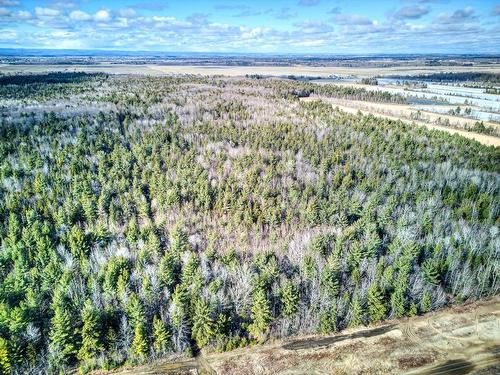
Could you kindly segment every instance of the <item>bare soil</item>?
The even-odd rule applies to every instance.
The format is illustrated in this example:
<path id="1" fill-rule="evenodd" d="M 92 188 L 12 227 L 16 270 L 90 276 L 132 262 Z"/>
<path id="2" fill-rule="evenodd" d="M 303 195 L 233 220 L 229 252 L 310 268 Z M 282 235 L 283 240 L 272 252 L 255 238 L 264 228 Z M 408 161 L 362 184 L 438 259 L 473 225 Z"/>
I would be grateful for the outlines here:
<path id="1" fill-rule="evenodd" d="M 347 330 L 335 335 L 323 336 L 316 335 L 277 342 L 269 345 L 249 347 L 225 353 L 215 353 L 203 355 L 191 360 L 185 360 L 175 363 L 159 363 L 115 372 L 122 375 L 137 374 L 174 374 L 225 375 L 306 375 L 340 374 L 344 375 L 359 374 L 404 374 L 408 375 L 421 374 L 461 374 L 490 375 L 499 373 L 500 365 L 500 296 L 490 300 L 471 303 L 446 309 L 423 316 L 388 322 L 375 326 Z"/>

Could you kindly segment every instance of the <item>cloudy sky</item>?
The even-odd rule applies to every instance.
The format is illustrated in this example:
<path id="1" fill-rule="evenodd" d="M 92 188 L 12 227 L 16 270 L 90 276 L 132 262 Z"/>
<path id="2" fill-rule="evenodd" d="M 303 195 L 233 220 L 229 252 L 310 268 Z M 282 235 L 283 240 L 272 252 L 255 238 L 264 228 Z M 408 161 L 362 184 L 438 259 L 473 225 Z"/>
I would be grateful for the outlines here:
<path id="1" fill-rule="evenodd" d="M 164 51 L 296 53 L 360 54 L 369 53 L 500 53 L 500 0 L 371 0 L 367 1 L 345 0 L 171 0 L 167 1 L 129 0 L 120 1 L 100 0 L 0 0 L 0 48 L 13 48 L 88 49 Z"/>

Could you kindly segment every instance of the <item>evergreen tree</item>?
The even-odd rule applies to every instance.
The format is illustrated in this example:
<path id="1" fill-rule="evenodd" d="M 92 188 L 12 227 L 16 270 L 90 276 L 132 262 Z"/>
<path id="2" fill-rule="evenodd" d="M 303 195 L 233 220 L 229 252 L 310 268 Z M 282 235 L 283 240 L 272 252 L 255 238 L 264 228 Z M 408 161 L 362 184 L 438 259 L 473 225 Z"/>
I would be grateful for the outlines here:
<path id="1" fill-rule="evenodd" d="M 429 292 L 428 291 L 424 291 L 421 303 L 421 311 L 424 313 L 426 313 L 430 311 L 431 307 L 431 296 Z"/>
<path id="2" fill-rule="evenodd" d="M 158 276 L 162 286 L 167 288 L 172 291 L 174 287 L 179 280 L 179 276 L 181 269 L 180 261 L 178 255 L 172 251 L 167 251 L 160 261 L 159 265 Z"/>
<path id="3" fill-rule="evenodd" d="M 198 347 L 202 348 L 214 337 L 215 333 L 215 325 L 214 321 L 212 317 L 212 312 L 210 307 L 207 301 L 202 298 L 198 298 L 195 304 L 194 310 L 192 332 L 192 337 L 195 341 Z"/>
<path id="4" fill-rule="evenodd" d="M 82 312 L 82 319 L 83 325 L 81 334 L 82 338 L 81 346 L 78 352 L 78 359 L 84 361 L 88 361 L 96 357 L 102 349 L 100 338 L 101 335 L 100 328 L 101 330 L 98 311 L 94 306 L 91 300 L 87 299 L 84 304 Z"/>
<path id="5" fill-rule="evenodd" d="M 64 292 L 56 291 L 56 295 L 54 297 L 53 308 L 54 314 L 51 320 L 51 326 L 49 334 L 50 340 L 50 345 L 54 352 L 61 356 L 61 361 L 71 363 L 75 358 L 78 351 L 78 333 L 74 326 L 75 320 L 72 313 L 66 296 L 62 294 Z"/>
<path id="6" fill-rule="evenodd" d="M 165 324 L 159 317 L 155 315 L 153 319 L 153 348 L 156 353 L 160 354 L 165 353 L 169 345 L 169 340 L 170 342 L 171 335 L 167 328 Z"/>
<path id="7" fill-rule="evenodd" d="M 282 305 L 282 311 L 285 316 L 290 316 L 296 313 L 298 309 L 299 305 L 300 298 L 299 293 L 297 289 L 291 280 L 286 280 L 280 291 L 280 297 Z"/>
<path id="8" fill-rule="evenodd" d="M 391 298 L 391 304 L 392 310 L 394 314 L 397 318 L 403 317 L 404 316 L 406 311 L 406 307 L 405 305 L 406 303 L 404 294 L 400 288 L 398 288 L 392 293 Z"/>
<path id="9" fill-rule="evenodd" d="M 129 298 L 127 303 L 126 310 L 132 325 L 135 329 L 135 326 L 141 324 L 144 328 L 145 322 L 145 313 L 143 303 L 139 298 L 136 293 L 132 293 Z"/>
<path id="10" fill-rule="evenodd" d="M 439 274 L 438 269 L 436 265 L 436 262 L 432 259 L 427 259 L 422 265 L 422 269 L 424 276 L 425 280 L 429 283 L 434 285 L 438 285 L 439 283 Z"/>
<path id="11" fill-rule="evenodd" d="M 69 247 L 71 254 L 77 258 L 81 258 L 85 257 L 88 249 L 88 244 L 84 233 L 80 227 L 76 225 L 73 225 L 69 234 Z"/>
<path id="12" fill-rule="evenodd" d="M 140 322 L 135 324 L 134 331 L 134 335 L 131 348 L 134 356 L 137 359 L 141 362 L 146 358 L 148 350 L 148 344 L 146 339 L 144 323 Z"/>
<path id="13" fill-rule="evenodd" d="M 0 337 L 0 375 L 9 375 L 11 372 L 11 365 L 9 353 L 7 340 L 3 339 L 5 338 Z"/>
<path id="14" fill-rule="evenodd" d="M 336 305 L 329 308 L 320 315 L 320 320 L 318 330 L 319 333 L 324 334 L 328 334 L 334 332 L 336 332 L 337 328 L 337 312 Z"/>
<path id="15" fill-rule="evenodd" d="M 415 303 L 411 303 L 408 313 L 408 316 L 411 317 L 416 316 L 418 312 L 417 307 Z"/>
<path id="16" fill-rule="evenodd" d="M 386 312 L 386 308 L 383 302 L 383 296 L 380 290 L 376 284 L 372 284 L 369 288 L 367 298 L 368 311 L 368 315 L 370 322 L 375 322 L 381 320 L 385 316 Z"/>
<path id="17" fill-rule="evenodd" d="M 184 230 L 181 227 L 178 223 L 172 230 L 170 236 L 171 250 L 176 254 L 181 254 L 190 249 L 190 246 L 188 241 L 188 237 Z"/>
<path id="18" fill-rule="evenodd" d="M 147 250 L 151 255 L 154 259 L 160 255 L 161 251 L 161 244 L 160 240 L 156 234 L 152 229 L 148 233 L 147 237 L 146 246 Z"/>
<path id="19" fill-rule="evenodd" d="M 251 308 L 251 316 L 252 322 L 249 327 L 250 334 L 261 341 L 265 332 L 267 331 L 272 320 L 272 316 L 266 291 L 263 287 L 259 286 L 253 293 L 253 298 Z"/>
<path id="20" fill-rule="evenodd" d="M 351 328 L 352 327 L 357 326 L 363 323 L 363 309 L 359 300 L 357 297 L 354 297 L 351 302 L 351 306 L 352 316 L 350 323 Z"/>
<path id="21" fill-rule="evenodd" d="M 172 296 L 171 313 L 172 324 L 175 329 L 180 329 L 182 325 L 188 323 L 188 320 L 186 315 L 188 311 L 188 296 L 185 289 L 182 285 L 177 285 L 175 288 Z"/>

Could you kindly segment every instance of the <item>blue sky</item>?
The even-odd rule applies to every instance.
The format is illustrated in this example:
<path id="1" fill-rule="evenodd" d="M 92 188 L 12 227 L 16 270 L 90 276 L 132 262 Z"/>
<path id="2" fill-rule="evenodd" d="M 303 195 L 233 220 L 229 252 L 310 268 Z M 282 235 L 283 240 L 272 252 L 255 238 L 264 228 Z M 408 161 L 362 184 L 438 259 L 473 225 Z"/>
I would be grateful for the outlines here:
<path id="1" fill-rule="evenodd" d="M 484 0 L 378 0 L 365 1 L 343 0 L 245 0 L 186 0 L 182 1 L 128 0 L 121 1 L 99 0 L 0 0 L 0 47 L 9 48 L 86 49 L 163 51 L 180 52 L 237 52 L 354 54 L 385 53 L 500 53 L 500 1 Z"/>

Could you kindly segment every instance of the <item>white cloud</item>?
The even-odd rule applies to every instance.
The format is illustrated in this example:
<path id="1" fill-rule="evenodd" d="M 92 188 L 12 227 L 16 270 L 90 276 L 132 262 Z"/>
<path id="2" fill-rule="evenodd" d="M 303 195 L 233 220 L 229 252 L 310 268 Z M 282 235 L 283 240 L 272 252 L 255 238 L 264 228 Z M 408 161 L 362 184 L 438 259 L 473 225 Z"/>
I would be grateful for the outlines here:
<path id="1" fill-rule="evenodd" d="M 0 0 L 0 6 L 11 7 L 19 6 L 20 4 L 20 2 L 15 0 Z"/>
<path id="2" fill-rule="evenodd" d="M 73 20 L 78 21 L 87 21 L 91 19 L 92 17 L 87 13 L 83 11 L 77 10 L 76 11 L 72 11 L 70 14 L 70 18 Z"/>
<path id="3" fill-rule="evenodd" d="M 0 41 L 10 41 L 14 40 L 18 38 L 18 35 L 16 30 L 8 29 L 0 29 Z"/>
<path id="4" fill-rule="evenodd" d="M 475 19 L 474 15 L 475 11 L 472 7 L 464 7 L 466 8 L 456 10 L 452 13 L 442 13 L 437 17 L 436 21 L 442 24 L 463 24 L 471 21 Z"/>
<path id="5" fill-rule="evenodd" d="M 333 17 L 333 20 L 337 23 L 341 25 L 368 25 L 372 24 L 372 21 L 367 17 L 362 15 L 356 14 L 338 14 Z"/>
<path id="6" fill-rule="evenodd" d="M 50 18 L 58 16 L 60 13 L 60 11 L 55 9 L 48 8 L 36 7 L 35 9 L 35 13 L 37 17 L 42 18 L 42 17 L 46 17 Z"/>
<path id="7" fill-rule="evenodd" d="M 99 11 L 95 13 L 94 18 L 95 21 L 100 22 L 108 22 L 111 20 L 111 16 L 109 12 L 106 10 L 99 10 Z"/>
<path id="8" fill-rule="evenodd" d="M 120 9 L 118 13 L 119 13 L 120 16 L 126 18 L 132 18 L 137 16 L 137 14 L 135 10 L 131 8 L 123 8 L 125 9 Z"/>
<path id="9" fill-rule="evenodd" d="M 21 10 L 16 13 L 17 18 L 20 19 L 25 20 L 30 19 L 32 18 L 32 14 L 30 12 Z"/>

